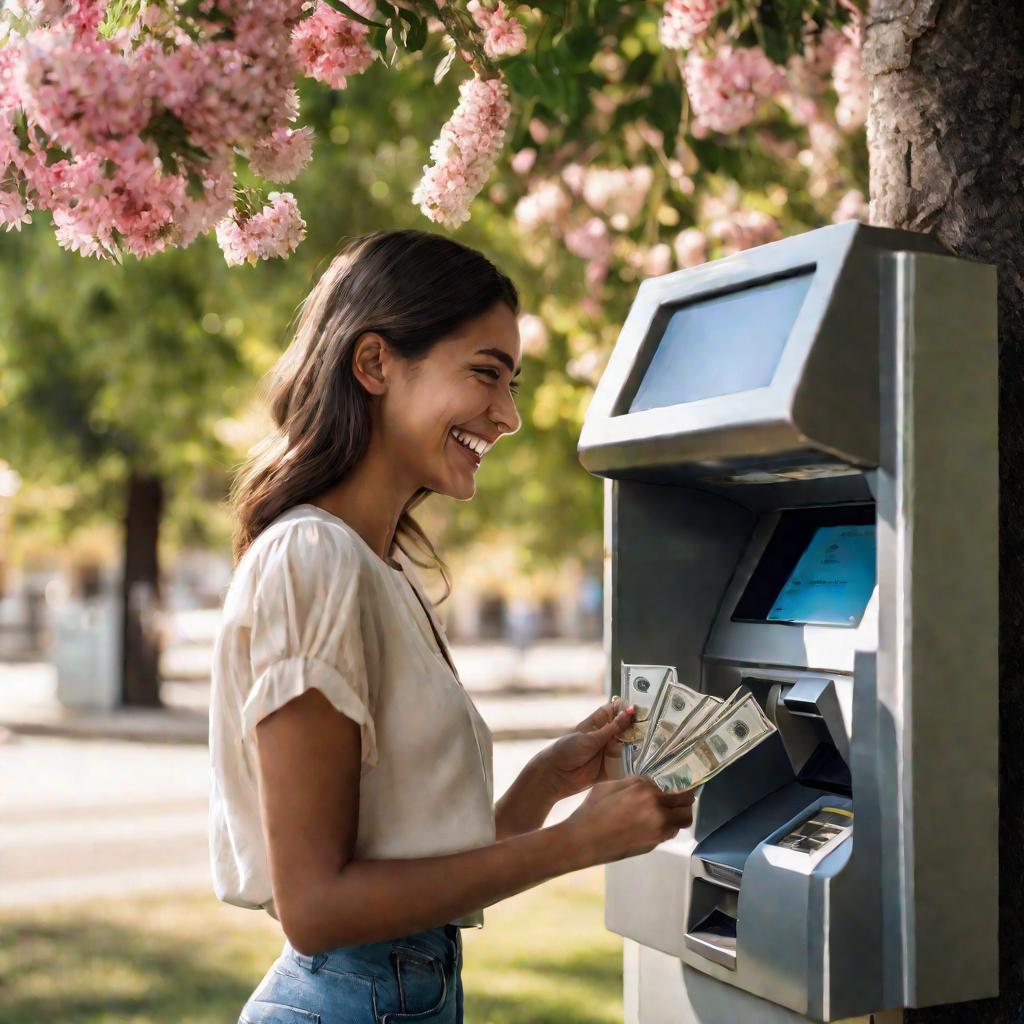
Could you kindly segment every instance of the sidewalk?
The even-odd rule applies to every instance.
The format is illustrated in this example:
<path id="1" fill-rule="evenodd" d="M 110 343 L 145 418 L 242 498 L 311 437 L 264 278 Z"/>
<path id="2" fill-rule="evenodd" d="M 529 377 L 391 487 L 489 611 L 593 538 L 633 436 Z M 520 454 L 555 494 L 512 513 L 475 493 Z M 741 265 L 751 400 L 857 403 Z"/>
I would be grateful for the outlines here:
<path id="1" fill-rule="evenodd" d="M 14 734 L 72 737 L 86 739 L 117 739 L 151 743 L 203 744 L 208 743 L 209 647 L 194 643 L 170 649 L 163 662 L 165 680 L 162 686 L 163 709 L 128 708 L 111 711 L 83 711 L 64 708 L 56 699 L 56 674 L 53 666 L 44 662 L 0 663 L 0 743 L 5 729 Z M 453 645 L 452 652 L 464 685 L 498 741 L 554 738 L 565 733 L 603 702 L 601 645 L 563 642 L 539 644 L 522 651 L 507 645 Z"/>

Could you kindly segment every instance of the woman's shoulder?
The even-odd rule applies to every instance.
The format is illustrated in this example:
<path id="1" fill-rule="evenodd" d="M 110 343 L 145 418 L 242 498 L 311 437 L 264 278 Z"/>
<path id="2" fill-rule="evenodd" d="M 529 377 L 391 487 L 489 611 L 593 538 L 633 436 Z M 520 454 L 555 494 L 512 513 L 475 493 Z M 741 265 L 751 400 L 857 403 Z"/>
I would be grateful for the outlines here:
<path id="1" fill-rule="evenodd" d="M 310 505 L 297 505 L 282 512 L 257 535 L 236 565 L 232 580 L 233 587 L 247 589 L 257 586 L 262 578 L 282 571 L 296 579 L 361 574 L 367 562 L 362 543 L 353 534 L 352 529 L 338 519 Z"/>

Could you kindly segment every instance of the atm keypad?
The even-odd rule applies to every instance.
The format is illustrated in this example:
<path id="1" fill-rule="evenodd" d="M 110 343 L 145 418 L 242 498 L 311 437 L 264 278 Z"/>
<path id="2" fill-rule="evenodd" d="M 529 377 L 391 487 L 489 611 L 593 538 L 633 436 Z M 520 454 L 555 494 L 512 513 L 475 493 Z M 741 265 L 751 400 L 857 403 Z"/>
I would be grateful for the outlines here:
<path id="1" fill-rule="evenodd" d="M 783 836 L 771 845 L 809 854 L 817 853 L 826 847 L 835 846 L 853 831 L 853 812 L 845 809 L 833 807 L 818 808 Z"/>

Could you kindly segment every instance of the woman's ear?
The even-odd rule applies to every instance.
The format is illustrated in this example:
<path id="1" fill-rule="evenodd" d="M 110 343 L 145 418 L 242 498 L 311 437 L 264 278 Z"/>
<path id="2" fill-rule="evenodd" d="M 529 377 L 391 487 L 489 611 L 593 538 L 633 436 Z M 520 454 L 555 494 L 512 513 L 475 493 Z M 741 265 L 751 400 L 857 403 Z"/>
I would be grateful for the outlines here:
<path id="1" fill-rule="evenodd" d="M 386 369 L 389 354 L 386 349 L 386 343 L 382 336 L 373 331 L 363 333 L 356 341 L 352 359 L 352 371 L 357 380 L 371 395 L 382 395 L 387 389 L 387 374 Z"/>

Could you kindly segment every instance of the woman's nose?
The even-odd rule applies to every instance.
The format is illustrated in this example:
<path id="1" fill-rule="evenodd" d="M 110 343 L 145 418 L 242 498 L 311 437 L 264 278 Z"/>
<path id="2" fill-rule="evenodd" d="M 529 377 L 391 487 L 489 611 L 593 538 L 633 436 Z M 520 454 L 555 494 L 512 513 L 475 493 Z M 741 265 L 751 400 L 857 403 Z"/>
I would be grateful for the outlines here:
<path id="1" fill-rule="evenodd" d="M 506 391 L 496 403 L 492 410 L 492 418 L 495 423 L 503 428 L 506 433 L 515 433 L 521 427 L 521 419 L 511 392 Z"/>

